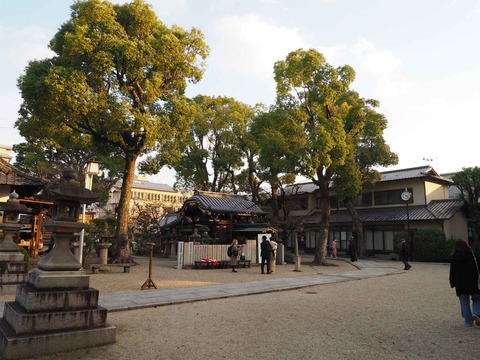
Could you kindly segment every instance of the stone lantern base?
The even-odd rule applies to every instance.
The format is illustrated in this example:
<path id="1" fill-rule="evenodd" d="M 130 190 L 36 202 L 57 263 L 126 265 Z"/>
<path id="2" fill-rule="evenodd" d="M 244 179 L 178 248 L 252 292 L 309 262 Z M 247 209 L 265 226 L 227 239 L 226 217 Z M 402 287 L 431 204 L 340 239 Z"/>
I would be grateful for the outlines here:
<path id="1" fill-rule="evenodd" d="M 35 355 L 53 353 L 103 345 L 116 342 L 116 327 L 106 324 L 108 310 L 98 305 L 98 290 L 89 287 L 89 276 L 83 271 L 47 271 L 39 269 L 33 269 L 28 275 L 27 283 L 17 287 L 16 298 L 14 302 L 6 302 L 3 317 L 0 321 L 0 351 L 4 359 L 17 359 Z"/>
<path id="2" fill-rule="evenodd" d="M 24 257 L 22 253 L 14 254 L 4 254 L 0 253 L 0 294 L 14 294 L 18 285 L 26 283 L 27 279 L 28 269 L 28 264 L 24 261 Z"/>
<path id="3" fill-rule="evenodd" d="M 28 263 L 24 260 L 24 256 L 20 251 L 17 245 L 13 240 L 13 235 L 22 225 L 5 223 L 0 225 L 4 233 L 4 238 L 0 240 L 0 294 L 15 294 L 17 285 L 23 284 L 27 281 L 28 267 Z"/>

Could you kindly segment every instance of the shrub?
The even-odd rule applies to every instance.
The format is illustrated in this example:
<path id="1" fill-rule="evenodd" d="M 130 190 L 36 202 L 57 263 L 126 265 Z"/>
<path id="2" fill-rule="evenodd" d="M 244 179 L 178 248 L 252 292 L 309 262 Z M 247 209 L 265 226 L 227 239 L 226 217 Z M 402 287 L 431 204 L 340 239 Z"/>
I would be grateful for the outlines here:
<path id="1" fill-rule="evenodd" d="M 18 247 L 20 251 L 24 256 L 24 260 L 27 264 L 27 269 L 30 270 L 31 270 L 30 259 L 28 252 L 23 246 L 18 246 Z"/>
<path id="2" fill-rule="evenodd" d="M 284 256 L 284 261 L 287 263 L 294 263 L 294 255 L 293 253 L 289 251 L 285 251 Z"/>
<path id="3" fill-rule="evenodd" d="M 413 260 L 429 262 L 449 262 L 452 251 L 454 246 L 455 240 L 454 238 L 447 239 L 443 231 L 435 229 L 420 229 L 415 232 L 415 234 L 412 246 Z"/>

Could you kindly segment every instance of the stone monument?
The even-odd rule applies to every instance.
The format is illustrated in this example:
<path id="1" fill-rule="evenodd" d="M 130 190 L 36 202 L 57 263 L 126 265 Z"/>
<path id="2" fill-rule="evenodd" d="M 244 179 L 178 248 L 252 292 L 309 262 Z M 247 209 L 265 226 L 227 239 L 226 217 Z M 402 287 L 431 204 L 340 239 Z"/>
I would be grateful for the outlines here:
<path id="1" fill-rule="evenodd" d="M 89 287 L 90 277 L 82 270 L 82 266 L 70 249 L 70 242 L 74 240 L 76 234 L 86 225 L 78 222 L 80 205 L 94 202 L 99 198 L 79 183 L 73 170 L 67 168 L 63 173 L 63 180 L 57 185 L 44 187 L 44 196 L 54 202 L 52 209 L 52 221 L 44 221 L 44 227 L 51 232 L 55 245 L 51 251 L 38 262 L 37 268 L 29 272 L 26 284 L 17 286 L 15 302 L 5 302 L 4 314 L 0 322 L 0 352 L 3 359 L 16 359 L 34 355 L 53 353 L 103 345 L 116 342 L 116 327 L 107 324 L 107 309 L 98 306 L 98 290 Z"/>
<path id="2" fill-rule="evenodd" d="M 3 232 L 3 239 L 0 239 L 0 294 L 12 294 L 16 292 L 17 285 L 25 283 L 27 279 L 28 267 L 28 263 L 24 260 L 24 256 L 15 242 L 12 236 L 23 226 L 18 223 L 18 214 L 28 212 L 27 206 L 20 204 L 17 193 L 14 190 L 10 195 L 6 203 L 0 203 L 0 209 L 3 213 L 3 221 L 0 226 Z"/>

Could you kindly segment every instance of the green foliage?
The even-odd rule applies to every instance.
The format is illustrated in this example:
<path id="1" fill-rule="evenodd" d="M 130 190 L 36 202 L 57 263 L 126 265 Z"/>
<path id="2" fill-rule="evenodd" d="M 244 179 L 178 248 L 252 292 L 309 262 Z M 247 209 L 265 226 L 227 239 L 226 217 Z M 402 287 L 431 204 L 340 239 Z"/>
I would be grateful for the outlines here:
<path id="1" fill-rule="evenodd" d="M 18 246 L 18 247 L 20 251 L 24 256 L 24 260 L 27 264 L 27 269 L 30 270 L 31 270 L 30 259 L 28 252 L 23 246 Z"/>
<path id="2" fill-rule="evenodd" d="M 297 142 L 295 152 L 296 172 L 312 180 L 319 188 L 322 216 L 320 229 L 329 227 L 329 191 L 333 181 L 340 197 L 347 200 L 355 198 L 361 191 L 363 185 L 372 181 L 374 177 L 373 166 L 397 163 L 397 157 L 385 143 L 383 135 L 387 122 L 384 116 L 376 112 L 378 101 L 371 99 L 365 100 L 349 87 L 354 80 L 356 72 L 348 65 L 335 68 L 326 62 L 324 56 L 313 49 L 307 50 L 299 49 L 288 54 L 285 60 L 276 62 L 274 66 L 275 79 L 277 84 L 277 106 L 282 109 L 282 116 L 287 117 L 289 122 L 294 124 L 291 130 Z M 320 263 L 324 261 L 327 233 L 323 232 L 317 248 L 315 262 Z"/>
<path id="3" fill-rule="evenodd" d="M 114 249 L 116 244 L 115 238 L 113 235 L 115 232 L 116 218 L 112 217 L 107 217 L 103 218 L 98 218 L 92 219 L 85 230 L 84 242 L 84 252 L 92 252 L 96 251 L 95 246 L 96 243 L 101 241 L 113 243 L 110 249 L 109 247 L 109 252 L 114 251 L 111 249 Z M 104 235 L 105 228 L 112 237 L 106 239 L 101 237 Z"/>
<path id="4" fill-rule="evenodd" d="M 415 232 L 412 248 L 414 260 L 418 261 L 433 262 L 449 262 L 451 254 L 453 251 L 455 239 L 451 238 L 447 239 L 443 231 L 435 229 L 420 229 Z"/>
<path id="5" fill-rule="evenodd" d="M 18 84 L 23 99 L 21 116 L 16 124 L 22 136 L 27 135 L 31 138 L 41 140 L 51 139 L 54 144 L 68 145 L 67 137 L 84 141 L 87 147 L 91 144 L 99 150 L 104 149 L 107 154 L 122 160 L 123 183 L 118 209 L 117 238 L 122 240 L 117 249 L 118 255 L 129 261 L 124 242 L 128 235 L 129 201 L 136 161 L 140 155 L 155 153 L 165 163 L 171 163 L 178 155 L 178 139 L 185 135 L 189 124 L 189 106 L 184 95 L 188 82 L 196 82 L 201 79 L 205 66 L 204 61 L 209 51 L 202 33 L 196 29 L 187 31 L 177 26 L 167 27 L 157 17 L 150 5 L 140 0 L 120 5 L 114 5 L 108 1 L 88 0 L 75 2 L 71 7 L 71 19 L 63 24 L 50 42 L 50 48 L 55 54 L 51 59 L 30 62 Z"/>
<path id="6" fill-rule="evenodd" d="M 289 264 L 295 263 L 294 262 L 294 253 L 293 253 L 289 251 L 285 251 L 284 256 L 284 261 Z"/>
<path id="7" fill-rule="evenodd" d="M 252 107 L 227 97 L 213 97 L 197 95 L 191 103 L 191 117 L 190 128 L 185 138 L 180 141 L 181 159 L 172 166 L 177 171 L 177 182 L 182 188 L 215 191 L 222 191 L 229 190 L 235 192 L 235 181 L 234 177 L 240 170 L 244 164 L 243 160 L 245 140 L 247 133 L 247 125 L 253 117 L 254 113 Z"/>
<path id="8" fill-rule="evenodd" d="M 480 204 L 478 200 L 480 196 L 480 167 L 471 167 L 469 168 L 463 168 L 461 172 L 459 172 L 452 177 L 454 184 L 460 191 L 459 196 L 464 202 L 464 210 L 470 222 L 473 235 L 474 241 L 480 241 Z"/>
<path id="9" fill-rule="evenodd" d="M 204 225 L 203 225 L 199 227 L 198 231 L 201 233 L 205 232 L 209 232 L 210 230 L 210 228 L 208 226 Z"/>

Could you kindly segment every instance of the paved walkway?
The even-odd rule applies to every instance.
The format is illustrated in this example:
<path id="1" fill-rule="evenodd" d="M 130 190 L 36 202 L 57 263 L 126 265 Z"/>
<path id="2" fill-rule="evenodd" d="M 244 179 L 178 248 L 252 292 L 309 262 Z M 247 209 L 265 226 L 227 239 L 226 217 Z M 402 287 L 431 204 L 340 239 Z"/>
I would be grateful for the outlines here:
<path id="1" fill-rule="evenodd" d="M 181 303 L 248 295 L 303 288 L 311 286 L 370 278 L 404 273 L 405 272 L 380 261 L 360 260 L 352 264 L 359 269 L 346 272 L 312 275 L 300 277 L 281 278 L 265 275 L 265 280 L 238 283 L 216 284 L 212 285 L 159 289 L 150 288 L 144 290 L 107 293 L 99 293 L 99 305 L 104 307 L 111 311 L 121 311 L 177 304 Z M 0 301 L 0 316 L 3 316 L 4 303 Z"/>
<path id="2" fill-rule="evenodd" d="M 353 264 L 359 269 L 347 272 L 312 275 L 302 277 L 282 278 L 276 278 L 265 275 L 265 280 L 237 283 L 219 284 L 202 286 L 162 289 L 156 289 L 152 288 L 143 290 L 99 294 L 99 304 L 111 311 L 120 311 L 152 307 L 177 304 L 187 302 L 200 301 L 230 297 L 264 293 L 302 288 L 317 285 L 348 281 L 403 273 L 405 272 L 381 262 L 360 260 Z"/>

